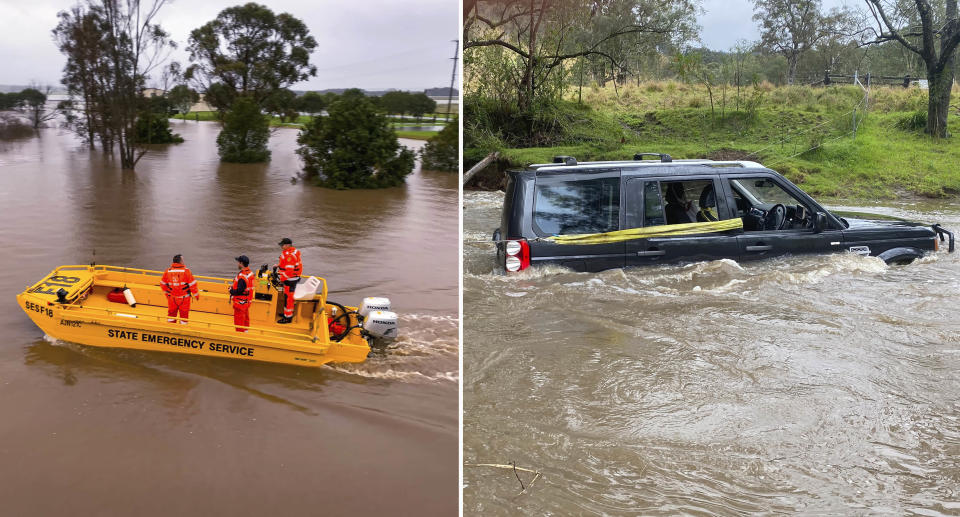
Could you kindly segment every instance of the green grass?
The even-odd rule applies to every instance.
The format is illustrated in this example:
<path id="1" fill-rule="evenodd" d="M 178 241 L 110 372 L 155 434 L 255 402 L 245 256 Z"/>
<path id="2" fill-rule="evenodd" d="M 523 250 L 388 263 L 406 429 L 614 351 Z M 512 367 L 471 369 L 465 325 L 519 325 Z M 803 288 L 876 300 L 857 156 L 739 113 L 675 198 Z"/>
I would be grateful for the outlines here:
<path id="1" fill-rule="evenodd" d="M 926 106 L 926 93 L 917 89 L 874 88 L 870 110 L 860 122 L 856 136 L 843 135 L 851 130 L 851 111 L 863 95 L 850 87 L 822 88 L 794 87 L 769 89 L 754 112 L 732 110 L 729 97 L 723 118 L 718 105 L 712 118 L 708 101 L 696 96 L 706 91 L 678 83 L 653 83 L 620 90 L 618 98 L 611 88 L 584 90 L 584 100 L 592 104 L 587 108 L 577 108 L 578 123 L 563 130 L 560 140 L 550 147 L 497 147 L 497 137 L 475 139 L 463 155 L 468 166 L 496 148 L 514 166 L 548 162 L 556 155 L 570 155 L 582 160 L 630 159 L 635 152 L 665 152 L 677 158 L 751 159 L 780 172 L 813 195 L 863 199 L 911 196 L 942 197 L 960 195 L 960 115 L 950 115 L 948 129 L 955 137 L 941 140 L 932 139 L 917 131 L 897 128 Z M 955 89 L 954 98 L 960 98 L 960 91 Z"/>
<path id="2" fill-rule="evenodd" d="M 409 131 L 397 130 L 395 132 L 399 138 L 404 138 L 420 140 L 428 140 L 432 137 L 439 133 L 438 131 Z"/>
<path id="3" fill-rule="evenodd" d="M 278 117 L 270 117 L 270 125 L 274 127 L 291 127 L 298 128 L 302 127 L 313 118 L 309 116 L 300 116 L 294 121 L 281 123 Z M 438 131 L 415 131 L 395 130 L 398 137 L 405 138 L 423 140 L 427 140 L 438 133 Z M 185 120 L 191 121 L 196 120 L 198 116 L 200 121 L 219 121 L 216 111 L 204 111 L 202 112 L 192 112 L 187 115 Z M 398 122 L 391 125 L 395 126 L 416 127 L 422 127 L 438 125 L 442 125 L 442 120 L 437 123 L 427 122 L 416 123 Z M 181 115 L 175 115 L 171 118 L 183 120 L 185 118 Z"/>

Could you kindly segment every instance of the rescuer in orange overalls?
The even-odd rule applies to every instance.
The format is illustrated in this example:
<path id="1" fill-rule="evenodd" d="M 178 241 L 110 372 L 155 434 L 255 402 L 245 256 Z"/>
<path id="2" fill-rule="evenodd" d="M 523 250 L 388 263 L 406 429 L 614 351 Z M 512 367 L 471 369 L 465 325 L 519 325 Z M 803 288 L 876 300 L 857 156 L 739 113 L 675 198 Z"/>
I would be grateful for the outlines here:
<path id="1" fill-rule="evenodd" d="M 235 258 L 239 271 L 229 291 L 234 312 L 234 322 L 237 327 L 235 331 L 242 332 L 247 332 L 248 329 L 239 327 L 249 327 L 250 323 L 249 314 L 250 305 L 254 298 L 255 278 L 255 273 L 249 269 L 249 258 L 243 254 Z"/>
<path id="2" fill-rule="evenodd" d="M 279 258 L 279 263 L 274 265 L 274 267 L 279 267 L 279 279 L 283 282 L 284 286 L 285 303 L 283 313 L 283 317 L 276 322 L 284 325 L 291 322 L 294 312 L 294 292 L 302 271 L 302 264 L 300 252 L 292 246 L 292 242 L 290 238 L 283 238 L 278 244 L 283 248 Z"/>
<path id="3" fill-rule="evenodd" d="M 168 322 L 173 323 L 177 321 L 178 312 L 181 324 L 187 324 L 192 296 L 199 300 L 199 296 L 197 282 L 194 278 L 190 269 L 183 265 L 182 255 L 178 254 L 173 257 L 171 266 L 164 272 L 161 278 L 161 288 L 166 295 L 168 302 Z"/>

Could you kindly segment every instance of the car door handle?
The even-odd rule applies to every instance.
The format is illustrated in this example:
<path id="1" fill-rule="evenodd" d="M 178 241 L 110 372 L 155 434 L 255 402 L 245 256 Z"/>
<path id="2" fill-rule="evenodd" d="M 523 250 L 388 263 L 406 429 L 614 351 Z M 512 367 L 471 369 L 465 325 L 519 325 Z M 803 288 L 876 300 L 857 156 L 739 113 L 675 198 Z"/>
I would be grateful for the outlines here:
<path id="1" fill-rule="evenodd" d="M 645 251 L 641 251 L 637 252 L 637 256 L 645 257 L 648 256 L 662 256 L 666 254 L 666 250 L 661 250 L 654 248 Z"/>
<path id="2" fill-rule="evenodd" d="M 746 246 L 746 251 L 752 251 L 756 252 L 763 251 L 767 251 L 772 249 L 772 245 L 755 245 L 753 246 Z"/>

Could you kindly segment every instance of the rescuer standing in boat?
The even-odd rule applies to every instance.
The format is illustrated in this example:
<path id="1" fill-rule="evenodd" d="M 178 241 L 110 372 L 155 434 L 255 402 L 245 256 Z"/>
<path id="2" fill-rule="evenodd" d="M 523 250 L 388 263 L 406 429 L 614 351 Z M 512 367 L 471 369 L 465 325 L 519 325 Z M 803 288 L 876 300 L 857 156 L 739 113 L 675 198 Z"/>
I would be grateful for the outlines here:
<path id="1" fill-rule="evenodd" d="M 191 300 L 191 296 L 199 300 L 198 285 L 189 268 L 184 265 L 181 254 L 177 254 L 173 258 L 171 266 L 164 272 L 161 278 L 161 288 L 166 295 L 168 302 L 168 323 L 176 322 L 179 312 L 180 324 L 187 324 Z"/>
<path id="2" fill-rule="evenodd" d="M 283 282 L 284 286 L 285 303 L 283 313 L 283 317 L 276 322 L 284 325 L 291 322 L 294 312 L 294 291 L 302 273 L 302 263 L 300 251 L 293 247 L 291 238 L 283 238 L 278 244 L 283 248 L 279 258 L 279 263 L 274 265 L 274 267 L 279 267 L 279 279 Z"/>
<path id="3" fill-rule="evenodd" d="M 243 254 L 235 258 L 239 271 L 233 282 L 229 292 L 234 310 L 234 321 L 237 326 L 236 331 L 241 332 L 247 332 L 248 328 L 239 328 L 242 327 L 249 327 L 250 323 L 249 316 L 249 312 L 250 304 L 254 298 L 255 275 L 249 268 L 249 258 Z"/>

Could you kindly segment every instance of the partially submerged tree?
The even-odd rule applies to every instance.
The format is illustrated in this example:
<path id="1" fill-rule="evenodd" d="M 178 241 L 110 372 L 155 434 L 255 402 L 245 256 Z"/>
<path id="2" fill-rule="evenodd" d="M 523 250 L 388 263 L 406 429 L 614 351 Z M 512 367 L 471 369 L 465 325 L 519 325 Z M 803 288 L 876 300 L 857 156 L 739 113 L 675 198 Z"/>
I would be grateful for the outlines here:
<path id="1" fill-rule="evenodd" d="M 35 130 L 40 128 L 45 122 L 54 119 L 57 114 L 55 110 L 47 109 L 46 103 L 51 87 L 45 87 L 43 91 L 32 87 L 23 90 L 17 94 L 18 99 L 17 106 L 26 116 Z"/>
<path id="2" fill-rule="evenodd" d="M 459 172 L 459 125 L 456 117 L 450 122 L 441 131 L 427 142 L 421 151 L 422 166 L 423 170 L 431 170 L 449 172 Z"/>
<path id="3" fill-rule="evenodd" d="M 246 4 L 227 8 L 221 11 L 216 18 L 191 32 L 187 48 L 191 63 L 184 74 L 187 79 L 196 81 L 205 92 L 208 100 L 223 114 L 224 110 L 233 109 L 232 104 L 244 98 L 244 113 L 235 119 L 253 121 L 250 103 L 263 110 L 278 91 L 316 75 L 316 67 L 309 63 L 309 56 L 317 44 L 302 21 L 287 13 L 276 14 L 266 6 L 251 2 Z M 267 140 L 258 137 L 245 143 L 261 142 L 262 147 L 257 150 L 247 148 L 241 153 L 245 161 L 254 156 L 262 156 L 266 161 L 270 154 L 266 147 Z M 235 146 L 238 134 L 225 137 Z"/>
<path id="4" fill-rule="evenodd" d="M 236 163 L 252 163 L 268 161 L 271 153 L 267 147 L 270 133 L 268 120 L 261 112 L 256 102 L 250 96 L 240 96 L 235 100 L 231 109 L 224 117 L 223 128 L 217 139 L 218 150 L 222 161 Z"/>
<path id="5" fill-rule="evenodd" d="M 954 60 L 960 40 L 960 21 L 958 17 L 958 0 L 946 0 L 938 6 L 926 0 L 914 0 L 911 7 L 907 1 L 892 3 L 875 0 L 866 0 L 876 26 L 874 30 L 875 38 L 863 44 L 874 44 L 890 41 L 895 41 L 921 58 L 926 68 L 929 95 L 927 116 L 926 133 L 938 137 L 948 137 L 947 120 L 954 77 Z"/>
<path id="6" fill-rule="evenodd" d="M 359 90 L 348 90 L 328 108 L 328 116 L 315 118 L 307 124 L 298 137 L 299 147 L 297 151 L 304 161 L 305 176 L 315 178 L 318 185 L 338 189 L 363 188 L 380 188 L 402 185 L 413 169 L 415 157 L 413 152 L 401 146 L 386 116 Z"/>
<path id="7" fill-rule="evenodd" d="M 99 139 L 104 151 L 110 153 L 117 147 L 122 169 L 133 169 L 146 150 L 138 145 L 136 134 L 137 119 L 143 108 L 144 100 L 142 93 L 145 82 L 150 73 L 165 62 L 174 44 L 163 29 L 153 21 L 166 0 L 84 0 L 80 5 L 58 14 L 60 21 L 53 32 L 58 48 L 68 57 L 62 81 L 72 96 L 83 100 L 84 114 L 81 135 L 88 139 L 92 148 L 95 139 Z"/>

